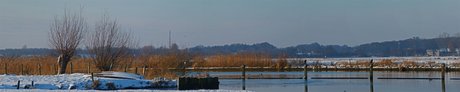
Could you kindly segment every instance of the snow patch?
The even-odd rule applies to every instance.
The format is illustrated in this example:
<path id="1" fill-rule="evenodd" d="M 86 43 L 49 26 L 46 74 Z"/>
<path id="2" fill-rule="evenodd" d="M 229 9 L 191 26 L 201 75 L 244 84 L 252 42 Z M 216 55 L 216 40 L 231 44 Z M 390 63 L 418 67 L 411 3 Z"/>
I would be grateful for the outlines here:
<path id="1" fill-rule="evenodd" d="M 31 87 L 31 82 L 34 81 L 33 87 L 36 89 L 55 90 L 62 89 L 73 90 L 71 89 L 81 90 L 85 90 L 92 89 L 91 87 L 92 81 L 90 76 L 86 76 L 86 74 L 80 73 L 76 73 L 72 74 L 50 75 L 36 75 L 32 76 L 28 75 L 0 75 L 0 89 L 17 89 L 17 82 L 20 80 L 19 89 L 27 89 Z M 94 80 L 98 80 L 101 85 L 97 89 L 108 89 L 107 83 L 110 82 L 114 85 L 109 87 L 115 87 L 115 89 L 136 88 L 152 88 L 153 84 L 160 85 L 163 87 L 177 87 L 177 81 L 173 80 L 162 80 L 161 83 L 163 84 L 157 84 L 161 82 L 152 80 L 140 79 L 119 79 L 99 77 L 94 77 Z"/>

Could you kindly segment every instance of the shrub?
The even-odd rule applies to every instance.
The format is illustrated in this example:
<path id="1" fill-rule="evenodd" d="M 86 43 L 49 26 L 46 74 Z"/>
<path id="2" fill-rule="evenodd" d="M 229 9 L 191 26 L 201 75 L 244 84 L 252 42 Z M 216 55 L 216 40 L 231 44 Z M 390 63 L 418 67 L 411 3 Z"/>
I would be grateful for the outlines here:
<path id="1" fill-rule="evenodd" d="M 84 86 L 85 88 L 89 88 L 88 84 L 86 82 Z"/>
<path id="2" fill-rule="evenodd" d="M 96 80 L 91 84 L 93 85 L 91 85 L 93 89 L 99 89 L 100 85 L 101 85 L 100 80 Z"/>
<path id="3" fill-rule="evenodd" d="M 106 85 L 109 90 L 115 90 L 116 88 L 115 84 L 112 82 L 107 82 Z"/>

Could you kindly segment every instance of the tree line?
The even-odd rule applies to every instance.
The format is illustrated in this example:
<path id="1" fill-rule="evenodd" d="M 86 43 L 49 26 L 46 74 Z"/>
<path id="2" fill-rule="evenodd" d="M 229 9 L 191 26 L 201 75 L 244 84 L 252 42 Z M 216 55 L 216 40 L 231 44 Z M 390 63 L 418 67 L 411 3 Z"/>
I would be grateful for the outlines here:
<path id="1" fill-rule="evenodd" d="M 165 46 L 155 47 L 150 45 L 137 48 L 127 48 L 128 50 L 133 52 L 129 55 L 157 55 L 170 53 L 175 52 L 185 51 L 189 53 L 193 53 L 201 55 L 231 54 L 243 53 L 247 53 L 266 54 L 271 56 L 276 57 L 281 54 L 286 54 L 287 57 L 297 58 L 320 57 L 362 57 L 377 56 L 381 57 L 396 56 L 427 56 L 427 50 L 431 50 L 435 51 L 442 48 L 446 49 L 450 49 L 450 51 L 443 55 L 457 55 L 455 49 L 460 47 L 460 37 L 456 36 L 440 36 L 440 37 L 428 39 L 424 39 L 417 37 L 413 37 L 408 39 L 396 41 L 375 42 L 361 45 L 354 47 L 350 47 L 346 45 L 322 45 L 318 43 L 304 44 L 282 48 L 278 48 L 268 42 L 258 43 L 250 45 L 246 44 L 234 44 L 219 46 L 203 46 L 201 45 L 184 49 L 180 49 L 178 45 L 174 43 L 170 46 Z M 0 50 L 0 54 L 4 55 L 21 55 L 19 54 L 30 55 L 32 54 L 37 55 L 46 54 L 55 55 L 59 55 L 54 52 L 50 52 L 52 49 L 40 48 L 23 48 L 21 49 L 8 49 Z M 90 54 L 85 50 L 81 49 L 77 49 L 77 54 Z"/>

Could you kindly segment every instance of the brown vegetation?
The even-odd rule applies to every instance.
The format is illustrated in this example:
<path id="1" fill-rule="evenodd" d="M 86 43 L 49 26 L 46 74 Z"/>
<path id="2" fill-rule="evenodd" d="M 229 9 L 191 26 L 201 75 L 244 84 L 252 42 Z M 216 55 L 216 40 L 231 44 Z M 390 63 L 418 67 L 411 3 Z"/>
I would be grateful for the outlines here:
<path id="1" fill-rule="evenodd" d="M 123 72 L 125 64 L 127 67 L 127 73 L 136 73 L 135 69 L 137 66 L 137 73 L 146 77 L 144 78 L 150 79 L 156 77 L 176 78 L 180 76 L 176 72 L 181 72 L 184 67 L 240 67 L 243 63 L 248 67 L 264 67 L 283 68 L 289 66 L 285 55 L 281 55 L 276 59 L 272 59 L 272 57 L 268 55 L 262 54 L 258 54 L 244 53 L 224 55 L 223 54 L 208 56 L 198 56 L 194 54 L 183 53 L 179 52 L 180 53 L 174 53 L 155 55 L 151 55 L 131 56 L 122 58 L 119 60 L 121 63 L 113 65 L 113 71 Z M 23 67 L 24 75 L 40 75 L 39 66 L 40 64 L 41 75 L 55 75 L 57 71 L 57 61 L 56 56 L 51 56 L 46 55 L 42 56 L 18 57 L 0 57 L 0 73 L 5 74 L 5 63 L 7 66 L 8 74 L 12 74 L 21 75 L 21 65 L 25 66 Z M 66 73 L 70 73 L 70 63 L 72 63 L 72 73 L 88 73 L 88 64 L 90 64 L 91 72 L 98 72 L 101 70 L 96 68 L 94 64 L 93 59 L 89 58 L 79 57 L 73 57 L 67 66 Z M 143 74 L 143 68 L 146 67 L 145 74 Z M 191 62 L 192 59 L 195 62 Z"/>
<path id="2" fill-rule="evenodd" d="M 456 63 L 451 63 L 450 65 L 458 67 L 460 66 L 460 62 L 454 62 Z"/>
<path id="3" fill-rule="evenodd" d="M 274 67 L 285 66 L 284 61 L 286 61 L 284 56 L 284 59 L 282 59 L 283 57 L 278 58 L 278 60 L 282 61 L 284 63 L 274 63 L 275 60 L 272 60 L 272 57 L 266 54 L 262 54 L 244 53 L 238 53 L 236 54 L 227 54 L 229 55 L 220 54 L 208 56 L 199 56 L 193 59 L 194 61 L 193 67 L 239 67 L 244 64 L 247 66 L 245 67 Z"/>
<path id="4" fill-rule="evenodd" d="M 25 75 L 39 75 L 41 69 L 41 74 L 44 75 L 52 75 L 56 74 L 58 66 L 57 64 L 58 64 L 56 57 L 52 56 L 31 56 L 29 57 L 0 57 L 0 67 L 2 67 L 0 73 L 5 73 L 5 63 L 7 66 L 8 74 L 13 74 L 20 75 L 21 73 L 21 65 L 23 65 L 23 71 Z M 73 57 L 71 62 L 72 64 L 74 74 L 75 72 L 86 73 L 87 71 L 87 65 L 90 59 L 86 58 L 81 58 Z M 70 74 L 70 69 L 67 69 L 66 72 Z M 68 64 L 67 67 L 70 67 L 70 64 Z M 40 65 L 40 70 L 39 68 Z"/>
<path id="5" fill-rule="evenodd" d="M 420 63 L 412 61 L 408 61 L 404 60 L 401 64 L 401 65 L 411 67 L 418 66 L 422 65 Z"/>
<path id="6" fill-rule="evenodd" d="M 374 66 L 387 67 L 397 66 L 396 65 L 396 64 L 392 62 L 394 60 L 390 59 L 383 59 L 374 63 Z"/>
<path id="7" fill-rule="evenodd" d="M 188 54 L 182 53 L 170 53 L 172 54 L 158 55 L 146 55 L 136 58 L 132 65 L 132 67 L 138 67 L 138 73 L 142 73 L 142 68 L 145 67 L 147 68 L 146 73 L 144 76 L 147 78 L 161 77 L 174 78 L 178 77 L 181 75 L 176 75 L 176 72 L 181 72 L 185 65 L 186 66 L 191 66 L 190 61 L 193 56 Z"/>
<path id="8" fill-rule="evenodd" d="M 129 73 L 137 73 L 144 76 L 147 79 L 152 79 L 156 77 L 175 78 L 181 76 L 178 72 L 183 72 L 183 67 L 240 67 L 244 64 L 248 67 L 268 67 L 280 69 L 294 65 L 297 63 L 303 63 L 299 58 L 289 63 L 286 59 L 286 55 L 280 55 L 273 59 L 273 57 L 269 55 L 263 54 L 246 53 L 228 54 L 226 55 L 222 54 L 206 56 L 198 56 L 195 54 L 186 53 L 180 50 L 178 53 L 169 53 L 157 55 L 145 55 L 124 57 L 120 59 L 121 63 L 113 65 L 113 71 L 123 72 L 126 64 L 128 74 Z M 21 75 L 21 65 L 24 65 L 24 75 L 39 75 L 39 64 L 41 68 L 41 75 L 55 75 L 57 63 L 56 56 L 46 56 L 14 57 L 0 57 L 0 74 L 5 74 L 5 63 L 7 66 L 8 74 L 12 74 Z M 71 61 L 73 73 L 88 73 L 88 64 L 91 64 L 91 72 L 99 72 L 100 70 L 96 68 L 91 58 L 76 57 L 72 57 Z M 340 61 L 334 64 L 339 65 L 365 67 L 369 66 L 370 60 L 359 60 L 350 62 L 346 61 Z M 384 60 L 375 61 L 373 66 L 388 67 L 388 66 L 393 67 L 399 66 L 392 61 L 398 61 L 401 59 L 382 59 Z M 410 66 L 408 67 L 425 65 L 412 61 L 404 61 L 399 65 Z M 66 73 L 70 73 L 70 63 L 66 72 Z M 460 63 L 452 63 L 453 66 L 459 66 Z M 428 64 L 435 65 L 435 62 L 428 62 Z M 134 70 L 137 66 L 137 72 Z M 144 66 L 146 70 L 143 72 Z M 331 63 L 330 65 L 335 65 Z"/>

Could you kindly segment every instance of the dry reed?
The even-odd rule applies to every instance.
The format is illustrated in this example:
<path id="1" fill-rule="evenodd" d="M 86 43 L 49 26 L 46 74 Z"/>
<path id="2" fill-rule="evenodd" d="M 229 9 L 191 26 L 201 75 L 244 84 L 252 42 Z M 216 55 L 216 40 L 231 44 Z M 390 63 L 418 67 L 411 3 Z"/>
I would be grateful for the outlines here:
<path id="1" fill-rule="evenodd" d="M 244 64 L 248 67 L 270 67 L 287 66 L 284 63 L 287 63 L 285 56 L 277 59 L 278 62 L 279 61 L 284 62 L 282 63 L 274 63 L 276 60 L 272 60 L 272 57 L 266 54 L 262 54 L 244 53 L 240 53 L 236 54 L 226 54 L 228 55 L 220 54 L 208 56 L 199 56 L 193 59 L 194 60 L 193 67 L 239 67 L 243 65 Z"/>
<path id="2" fill-rule="evenodd" d="M 178 72 L 182 72 L 184 67 L 240 67 L 244 64 L 248 67 L 270 67 L 280 69 L 294 65 L 304 64 L 301 59 L 294 59 L 294 61 L 289 63 L 286 55 L 280 55 L 275 58 L 267 54 L 244 53 L 230 54 L 220 54 L 205 56 L 198 56 L 194 54 L 180 52 L 178 53 L 173 53 L 157 55 L 152 55 L 130 56 L 120 59 L 121 64 L 113 65 L 113 71 L 123 72 L 126 64 L 128 73 L 136 73 L 135 69 L 137 66 L 137 73 L 144 76 L 147 79 L 151 79 L 158 77 L 172 78 L 173 79 L 181 76 Z M 55 67 L 57 66 L 57 56 L 50 56 L 44 55 L 42 56 L 19 57 L 9 56 L 0 57 L 0 74 L 5 74 L 5 64 L 7 64 L 8 74 L 12 74 L 21 75 L 21 65 L 23 65 L 23 70 L 25 75 L 38 75 L 39 71 L 38 67 L 41 66 L 41 75 L 56 75 Z M 92 62 L 92 58 L 76 57 L 73 56 L 67 67 L 66 73 L 70 73 L 70 63 L 72 63 L 72 67 L 73 73 L 88 73 L 88 63 L 91 64 L 91 72 L 100 72 Z M 369 66 L 370 61 L 359 60 L 353 62 L 343 61 L 339 61 L 334 65 L 357 66 L 361 67 L 364 66 Z M 402 59 L 383 59 L 374 63 L 374 66 L 398 66 L 392 61 L 397 61 Z M 424 65 L 413 61 L 403 61 L 400 65 L 410 66 L 408 67 Z M 427 63 L 429 66 L 437 64 L 431 61 Z M 451 63 L 455 66 L 459 66 L 460 63 Z M 142 71 L 145 66 L 145 72 Z"/>

